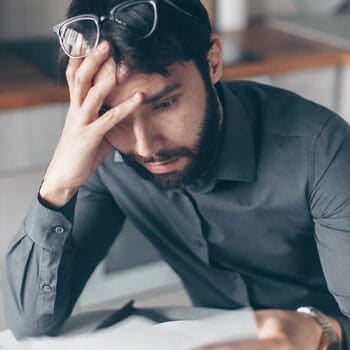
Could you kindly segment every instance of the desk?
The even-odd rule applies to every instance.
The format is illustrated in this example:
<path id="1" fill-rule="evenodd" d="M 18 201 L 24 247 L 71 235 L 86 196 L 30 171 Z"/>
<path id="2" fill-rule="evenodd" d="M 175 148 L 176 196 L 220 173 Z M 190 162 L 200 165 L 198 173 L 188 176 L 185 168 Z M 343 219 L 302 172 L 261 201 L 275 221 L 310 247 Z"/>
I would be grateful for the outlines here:
<path id="1" fill-rule="evenodd" d="M 68 319 L 62 328 L 59 334 L 61 336 L 69 336 L 93 331 L 98 325 L 112 313 L 116 310 L 98 310 L 94 311 L 81 313 L 73 316 Z M 195 320 L 202 319 L 225 312 L 225 310 L 193 307 L 159 307 L 150 309 L 161 313 L 173 320 Z M 14 339 L 9 330 L 0 331 L 0 350 L 2 345 L 8 338 L 10 342 Z"/>
<path id="2" fill-rule="evenodd" d="M 60 335 L 72 335 L 91 331 L 95 329 L 100 322 L 108 317 L 114 310 L 101 310 L 97 311 L 86 312 L 72 316 L 64 325 L 61 330 Z M 151 308 L 149 309 L 154 310 L 166 316 L 172 320 L 195 320 L 202 319 L 219 314 L 220 313 L 225 312 L 225 310 L 204 308 L 192 307 L 161 307 L 157 308 Z"/>
<path id="3" fill-rule="evenodd" d="M 161 308 L 151 308 L 151 310 L 160 312 L 170 319 L 177 320 L 199 320 L 206 319 L 212 316 L 218 316 L 217 318 L 202 322 L 201 324 L 187 324 L 181 323 L 180 328 L 177 322 L 177 328 L 167 329 L 168 324 L 165 324 L 165 332 L 153 327 L 153 325 L 147 325 L 148 328 L 136 328 L 143 332 L 142 337 L 135 342 L 142 342 L 146 335 L 146 340 L 148 345 L 147 350 L 156 343 L 159 347 L 159 339 L 155 342 L 154 336 L 160 336 L 163 344 L 167 344 L 173 349 L 177 348 L 178 343 L 183 345 L 186 343 L 195 341 L 195 345 L 204 345 L 203 342 L 217 342 L 224 339 L 234 339 L 243 341 L 256 338 L 257 331 L 255 318 L 251 309 L 245 309 L 234 311 L 227 311 L 216 309 L 185 307 L 163 307 Z M 131 333 L 137 338 L 138 334 L 133 333 L 135 328 L 129 328 L 127 333 L 121 334 L 121 328 L 125 328 L 125 324 L 121 327 L 91 334 L 90 332 L 104 319 L 110 315 L 111 311 L 108 310 L 96 311 L 74 316 L 64 326 L 60 335 L 66 336 L 35 341 L 34 345 L 29 341 L 30 349 L 36 349 L 36 344 L 39 345 L 39 349 L 44 349 L 43 345 L 54 345 L 55 350 L 64 344 L 90 344 L 91 340 L 95 341 L 98 340 L 97 344 L 107 341 L 108 344 L 113 344 L 114 349 L 116 339 L 123 341 L 122 335 L 127 336 L 127 343 L 134 344 L 134 340 L 129 338 Z M 11 348 L 17 343 L 9 331 L 0 332 L 0 348 Z M 84 333 L 83 337 L 71 337 L 79 333 Z M 20 349 L 25 349 L 26 344 L 25 341 L 22 348 L 20 345 Z M 90 333 L 88 341 L 86 333 Z M 171 344 L 168 343 L 171 338 Z M 203 333 L 203 326 L 205 330 Z"/>
<path id="4" fill-rule="evenodd" d="M 220 35 L 223 41 L 230 42 L 242 49 L 253 53 L 261 57 L 261 60 L 247 64 L 241 64 L 229 66 L 225 66 L 223 74 L 223 80 L 228 80 L 265 74 L 272 74 L 285 73 L 293 71 L 319 67 L 345 65 L 350 63 L 350 50 L 345 50 L 329 44 L 326 44 L 297 35 L 284 32 L 273 28 L 263 24 L 253 25 L 244 30 L 232 33 L 225 33 Z"/>

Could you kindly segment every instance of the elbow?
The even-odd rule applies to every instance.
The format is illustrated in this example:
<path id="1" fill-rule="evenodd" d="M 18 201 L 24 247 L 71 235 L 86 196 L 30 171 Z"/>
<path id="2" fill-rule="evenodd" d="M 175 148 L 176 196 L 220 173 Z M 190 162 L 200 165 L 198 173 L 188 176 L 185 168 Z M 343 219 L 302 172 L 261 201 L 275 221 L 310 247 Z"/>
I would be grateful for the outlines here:
<path id="1" fill-rule="evenodd" d="M 13 318 L 5 316 L 6 323 L 9 328 L 17 340 L 22 340 L 26 338 L 29 338 L 45 336 L 53 336 L 57 335 L 62 325 L 52 321 L 52 317 L 48 317 L 44 316 L 37 320 L 22 318 Z"/>
<path id="2" fill-rule="evenodd" d="M 35 295 L 31 298 L 27 296 L 25 302 L 22 301 L 23 297 L 14 291 L 21 289 L 9 288 L 12 286 L 8 283 L 4 285 L 4 316 L 6 325 L 12 332 L 16 339 L 21 340 L 28 338 L 46 336 L 54 336 L 58 334 L 64 322 L 68 317 L 69 315 L 63 307 L 52 309 L 51 304 L 49 303 L 43 307 L 38 303 L 38 299 Z"/>

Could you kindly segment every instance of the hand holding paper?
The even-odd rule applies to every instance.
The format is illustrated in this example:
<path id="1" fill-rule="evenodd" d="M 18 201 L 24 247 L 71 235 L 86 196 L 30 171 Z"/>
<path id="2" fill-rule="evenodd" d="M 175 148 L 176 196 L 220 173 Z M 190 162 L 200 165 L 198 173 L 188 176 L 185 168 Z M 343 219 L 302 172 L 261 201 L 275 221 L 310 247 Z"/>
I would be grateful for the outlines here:
<path id="1" fill-rule="evenodd" d="M 229 341 L 222 345 L 207 346 L 198 348 L 195 350 L 270 350 L 293 349 L 304 349 L 315 350 L 320 348 L 322 333 L 322 328 L 312 318 L 294 311 L 278 310 L 262 310 L 255 313 L 258 329 L 258 339 L 252 340 L 238 344 L 235 342 Z M 333 327 L 337 327 L 335 323 Z"/>

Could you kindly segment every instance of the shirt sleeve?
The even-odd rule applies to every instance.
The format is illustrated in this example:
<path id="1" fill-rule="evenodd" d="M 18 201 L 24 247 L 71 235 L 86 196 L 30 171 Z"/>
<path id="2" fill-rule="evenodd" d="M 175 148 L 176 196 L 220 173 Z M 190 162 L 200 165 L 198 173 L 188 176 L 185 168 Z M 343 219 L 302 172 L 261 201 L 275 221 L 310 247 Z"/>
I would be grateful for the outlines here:
<path id="1" fill-rule="evenodd" d="M 315 237 L 321 263 L 329 290 L 335 298 L 344 317 L 336 317 L 342 326 L 346 344 L 350 344 L 350 269 L 350 183 L 350 127 L 344 120 L 335 116 L 329 119 L 318 136 L 313 153 L 313 162 L 311 168 L 311 175 L 310 208 L 315 224 Z"/>
<path id="2" fill-rule="evenodd" d="M 6 323 L 18 339 L 32 336 L 55 335 L 63 323 L 70 315 L 75 303 L 88 279 L 99 262 L 106 256 L 124 221 L 124 216 L 115 202 L 109 195 L 96 172 L 79 191 L 77 196 L 61 210 L 45 207 L 37 198 L 33 203 L 18 232 L 10 245 L 6 256 L 3 283 L 4 305 Z"/>

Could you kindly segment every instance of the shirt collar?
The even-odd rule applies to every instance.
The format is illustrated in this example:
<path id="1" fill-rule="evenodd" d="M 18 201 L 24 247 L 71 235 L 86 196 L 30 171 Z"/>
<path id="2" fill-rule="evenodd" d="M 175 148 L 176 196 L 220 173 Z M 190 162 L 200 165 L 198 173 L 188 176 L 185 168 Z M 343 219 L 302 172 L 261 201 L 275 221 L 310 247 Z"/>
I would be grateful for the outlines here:
<path id="1" fill-rule="evenodd" d="M 211 174 L 205 178 L 199 178 L 189 189 L 199 192 L 208 192 L 213 189 L 216 183 L 221 180 L 248 182 L 253 182 L 256 178 L 256 162 L 255 151 L 252 127 L 249 120 L 249 116 L 237 96 L 224 84 L 218 84 L 217 88 L 223 109 L 223 127 L 220 147 L 217 159 L 214 165 Z"/>

